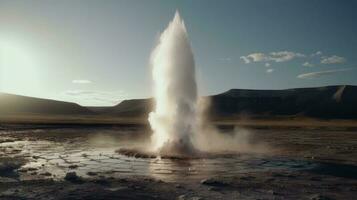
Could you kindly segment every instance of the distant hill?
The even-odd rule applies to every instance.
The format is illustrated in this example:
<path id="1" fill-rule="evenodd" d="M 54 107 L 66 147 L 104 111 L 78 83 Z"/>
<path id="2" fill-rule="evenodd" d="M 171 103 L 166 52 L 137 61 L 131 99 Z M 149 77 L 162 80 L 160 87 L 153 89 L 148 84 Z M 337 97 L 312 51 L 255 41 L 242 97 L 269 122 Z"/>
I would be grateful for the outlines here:
<path id="1" fill-rule="evenodd" d="M 357 86 L 326 86 L 328 87 L 304 88 L 277 90 L 258 90 L 236 89 L 232 89 L 226 92 L 216 95 L 210 96 L 211 104 L 208 114 L 212 117 L 229 117 L 248 116 L 252 117 L 293 116 L 303 116 L 321 118 L 345 118 L 343 119 L 353 118 L 357 119 Z M 152 99 L 139 99 L 137 100 L 126 100 L 115 106 L 106 110 L 106 114 L 126 116 L 143 116 L 148 114 L 151 109 Z"/>
<path id="2" fill-rule="evenodd" d="M 58 115 L 84 115 L 93 114 L 93 112 L 84 107 L 74 103 L 63 102 L 59 101 L 51 100 L 36 98 L 10 94 L 0 93 L 0 115 L 17 114 L 38 114 L 53 115 L 51 114 Z"/>
<path id="3" fill-rule="evenodd" d="M 150 113 L 152 109 L 153 100 L 151 99 L 133 99 L 131 100 L 125 100 L 120 103 L 117 105 L 112 107 L 102 108 L 100 109 L 96 108 L 95 110 L 102 114 L 118 116 L 133 117 L 142 117 L 148 115 L 149 111 Z"/>
<path id="4" fill-rule="evenodd" d="M 321 118 L 357 118 L 357 86 L 326 86 L 328 87 L 304 88 L 280 90 L 247 90 L 233 89 L 221 94 L 212 96 L 211 101 L 212 106 L 210 111 L 212 115 L 217 116 L 249 115 L 268 116 L 305 116 Z"/>
<path id="5" fill-rule="evenodd" d="M 357 119 L 357 86 L 328 86 L 324 87 L 287 89 L 283 90 L 260 90 L 232 89 L 226 92 L 208 97 L 211 101 L 211 105 L 207 113 L 208 117 L 215 118 L 226 117 L 230 118 L 241 117 L 261 117 L 265 118 L 274 117 L 292 117 L 296 116 L 311 117 L 329 119 Z M 44 114 L 49 115 L 53 114 L 60 115 L 93 115 L 115 117 L 146 117 L 153 107 L 153 99 L 143 99 L 125 100 L 113 107 L 83 107 L 77 104 L 58 101 L 41 99 L 0 93 L 0 115 L 13 114 Z"/>

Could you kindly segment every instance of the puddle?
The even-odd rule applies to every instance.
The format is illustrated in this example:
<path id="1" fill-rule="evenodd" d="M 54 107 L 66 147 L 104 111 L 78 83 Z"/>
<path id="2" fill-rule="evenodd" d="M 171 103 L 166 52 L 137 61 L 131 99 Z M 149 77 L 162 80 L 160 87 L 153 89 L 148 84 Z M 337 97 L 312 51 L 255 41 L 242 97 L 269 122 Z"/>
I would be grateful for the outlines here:
<path id="1" fill-rule="evenodd" d="M 338 177 L 348 178 L 353 179 L 357 179 L 357 166 L 353 165 L 344 164 L 328 163 L 318 163 L 315 167 L 309 170 L 310 172 L 322 175 L 328 175 Z"/>
<path id="2" fill-rule="evenodd" d="M 204 178 L 215 176 L 233 176 L 248 172 L 261 171 L 269 171 L 278 169 L 295 170 L 312 170 L 317 165 L 306 161 L 295 160 L 283 157 L 269 157 L 265 155 L 253 154 L 240 154 L 223 157 L 178 160 L 151 158 L 133 158 L 118 154 L 115 151 L 121 148 L 126 148 L 133 144 L 121 137 L 123 134 L 128 135 L 127 131 L 121 132 L 117 130 L 111 132 L 105 129 L 106 138 L 113 138 L 110 143 L 101 143 L 101 145 L 93 145 L 93 137 L 89 137 L 86 133 L 87 129 L 73 131 L 64 129 L 57 132 L 53 135 L 41 132 L 24 135 L 24 141 L 9 141 L 0 144 L 0 148 L 2 152 L 7 151 L 9 148 L 19 150 L 14 152 L 13 156 L 24 157 L 29 161 L 18 170 L 20 179 L 24 180 L 48 178 L 62 179 L 67 172 L 74 171 L 80 176 L 87 177 L 103 176 L 108 177 L 147 176 L 167 181 L 190 180 L 200 180 Z M 74 137 L 72 133 L 84 132 L 82 134 L 78 134 Z M 328 168 L 324 168 L 321 172 L 327 171 Z M 24 133 L 12 133 L 15 134 L 22 134 Z M 15 136 L 20 139 L 19 135 Z"/>

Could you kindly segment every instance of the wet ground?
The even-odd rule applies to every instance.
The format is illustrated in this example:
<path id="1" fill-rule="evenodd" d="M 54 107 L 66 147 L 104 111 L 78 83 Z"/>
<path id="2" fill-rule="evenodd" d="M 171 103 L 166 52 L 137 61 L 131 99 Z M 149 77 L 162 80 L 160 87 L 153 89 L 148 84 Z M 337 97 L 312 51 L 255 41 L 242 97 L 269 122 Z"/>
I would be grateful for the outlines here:
<path id="1" fill-rule="evenodd" d="M 143 127 L 98 127 L 94 128 L 78 127 L 12 127 L 3 128 L 0 132 L 0 199 L 354 199 L 357 195 L 357 133 L 349 131 L 309 130 L 272 130 L 268 129 L 256 130 L 250 130 L 251 135 L 248 142 L 253 144 L 258 142 L 268 147 L 267 152 L 251 153 L 222 154 L 218 156 L 192 159 L 169 159 L 128 157 L 115 152 L 121 148 L 130 148 L 142 145 L 146 142 L 147 132 Z"/>

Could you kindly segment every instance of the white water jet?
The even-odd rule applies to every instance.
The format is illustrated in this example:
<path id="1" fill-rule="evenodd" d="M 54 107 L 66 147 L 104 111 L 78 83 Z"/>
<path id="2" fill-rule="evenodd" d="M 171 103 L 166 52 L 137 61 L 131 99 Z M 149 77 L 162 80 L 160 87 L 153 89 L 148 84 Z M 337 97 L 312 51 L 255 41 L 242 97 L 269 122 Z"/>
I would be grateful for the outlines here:
<path id="1" fill-rule="evenodd" d="M 155 110 L 149 114 L 149 119 L 150 125 L 153 131 L 152 140 L 152 146 L 153 150 L 163 154 L 180 155 L 188 155 L 194 153 L 195 149 L 193 143 L 194 134 L 196 133 L 196 127 L 197 87 L 195 75 L 195 66 L 194 59 L 190 43 L 188 37 L 185 25 L 178 12 L 176 11 L 174 19 L 169 24 L 165 31 L 161 35 L 158 43 L 151 56 L 152 73 L 154 84 Z"/>

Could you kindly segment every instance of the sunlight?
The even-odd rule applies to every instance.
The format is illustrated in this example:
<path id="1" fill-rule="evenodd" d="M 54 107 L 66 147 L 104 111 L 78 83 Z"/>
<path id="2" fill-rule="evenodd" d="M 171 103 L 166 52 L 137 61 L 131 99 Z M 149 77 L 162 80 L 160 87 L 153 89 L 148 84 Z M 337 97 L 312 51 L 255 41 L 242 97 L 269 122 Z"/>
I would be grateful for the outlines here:
<path id="1" fill-rule="evenodd" d="M 4 92 L 19 93 L 23 93 L 29 90 L 34 90 L 39 86 L 38 73 L 38 63 L 35 57 L 33 52 L 27 46 L 16 40 L 3 38 L 5 39 L 0 39 L 0 90 Z"/>

